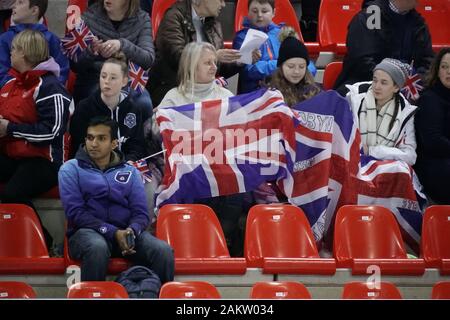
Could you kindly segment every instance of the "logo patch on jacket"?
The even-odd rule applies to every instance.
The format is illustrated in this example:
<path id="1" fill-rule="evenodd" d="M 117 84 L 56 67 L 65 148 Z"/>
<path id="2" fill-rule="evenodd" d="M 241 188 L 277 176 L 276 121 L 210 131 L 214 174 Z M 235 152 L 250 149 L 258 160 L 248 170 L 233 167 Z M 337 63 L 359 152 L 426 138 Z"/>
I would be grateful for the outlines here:
<path id="1" fill-rule="evenodd" d="M 135 126 L 136 126 L 136 115 L 133 113 L 128 113 L 125 118 L 124 120 L 124 124 L 129 128 L 131 129 L 132 128 Z"/>
<path id="2" fill-rule="evenodd" d="M 125 184 L 128 183 L 129 180 L 131 176 L 131 171 L 125 171 L 121 172 L 117 172 L 115 178 L 115 179 L 117 182 Z"/>

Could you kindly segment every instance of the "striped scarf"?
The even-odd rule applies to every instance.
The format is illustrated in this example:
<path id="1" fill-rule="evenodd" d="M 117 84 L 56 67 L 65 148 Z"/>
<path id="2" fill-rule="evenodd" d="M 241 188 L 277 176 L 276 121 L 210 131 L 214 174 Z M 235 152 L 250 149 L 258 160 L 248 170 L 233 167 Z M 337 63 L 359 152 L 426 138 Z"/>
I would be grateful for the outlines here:
<path id="1" fill-rule="evenodd" d="M 400 119 L 399 119 L 401 112 L 397 112 L 395 116 L 395 100 L 394 98 L 390 100 L 381 108 L 379 112 L 377 111 L 376 104 L 371 87 L 366 94 L 365 98 L 363 99 L 361 109 L 359 115 L 359 123 L 362 145 L 372 146 L 381 145 L 390 146 L 390 147 L 394 146 L 398 137 L 400 128 Z M 394 116 L 396 117 L 391 129 L 390 126 L 390 125 Z"/>

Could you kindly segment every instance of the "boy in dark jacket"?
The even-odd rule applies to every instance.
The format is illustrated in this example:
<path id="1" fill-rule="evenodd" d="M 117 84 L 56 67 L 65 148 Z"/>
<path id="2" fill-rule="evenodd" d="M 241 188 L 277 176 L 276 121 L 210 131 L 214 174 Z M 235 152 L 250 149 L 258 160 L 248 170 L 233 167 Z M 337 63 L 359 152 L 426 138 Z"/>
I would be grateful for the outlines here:
<path id="1" fill-rule="evenodd" d="M 67 220 L 67 232 L 70 256 L 81 261 L 81 281 L 105 281 L 109 258 L 116 256 L 129 259 L 135 264 L 142 265 L 151 269 L 159 276 L 162 283 L 173 280 L 174 272 L 174 260 L 173 251 L 167 243 L 154 237 L 146 230 L 150 220 L 144 188 L 139 171 L 134 167 L 126 163 L 121 152 L 115 150 L 119 144 L 117 135 L 118 127 L 116 121 L 103 117 L 91 119 L 87 129 L 86 144 L 80 147 L 75 158 L 65 163 L 61 168 L 59 174 L 59 189 Z M 135 239 L 133 244 L 127 238 Z"/>
<path id="2" fill-rule="evenodd" d="M 26 29 L 30 29 L 39 31 L 44 34 L 49 46 L 50 54 L 59 65 L 60 71 L 58 78 L 60 82 L 64 85 L 68 77 L 69 69 L 69 62 L 66 56 L 63 55 L 60 46 L 60 41 L 58 37 L 47 29 L 47 27 L 38 21 L 44 16 L 48 4 L 48 0 L 17 0 L 13 7 L 12 15 L 11 17 L 12 23 L 8 30 L 0 35 L 0 88 L 12 77 L 7 73 L 11 67 L 10 54 L 12 40 L 17 34 Z"/>

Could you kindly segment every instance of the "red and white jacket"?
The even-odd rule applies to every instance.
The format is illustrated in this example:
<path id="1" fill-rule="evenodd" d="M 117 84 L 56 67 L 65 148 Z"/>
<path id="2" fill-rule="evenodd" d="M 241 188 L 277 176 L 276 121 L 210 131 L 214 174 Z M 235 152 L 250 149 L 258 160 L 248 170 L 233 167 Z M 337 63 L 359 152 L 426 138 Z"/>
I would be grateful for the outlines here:
<path id="1" fill-rule="evenodd" d="M 68 148 L 65 144 L 64 137 L 67 130 L 69 117 L 73 110 L 73 100 L 58 80 L 59 67 L 54 60 L 51 58 L 32 69 L 21 74 L 13 68 L 8 72 L 13 78 L 6 83 L 0 90 L 0 115 L 10 121 L 7 128 L 7 136 L 0 139 L 0 153 L 15 159 L 38 157 L 44 157 L 59 166 L 65 160 Z"/>

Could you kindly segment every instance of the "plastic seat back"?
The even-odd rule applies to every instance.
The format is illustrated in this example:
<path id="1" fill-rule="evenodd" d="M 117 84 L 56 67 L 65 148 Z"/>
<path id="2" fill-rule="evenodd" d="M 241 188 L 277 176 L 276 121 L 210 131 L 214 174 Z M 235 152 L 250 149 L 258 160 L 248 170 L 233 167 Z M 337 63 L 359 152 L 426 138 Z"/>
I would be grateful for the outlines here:
<path id="1" fill-rule="evenodd" d="M 330 50 L 339 53 L 346 53 L 346 41 L 348 26 L 353 17 L 361 10 L 362 0 L 327 0 L 321 2 L 319 11 L 318 28 L 318 37 L 321 47 L 325 50 Z"/>
<path id="2" fill-rule="evenodd" d="M 157 33 L 158 28 L 164 16 L 166 11 L 177 1 L 175 0 L 155 0 L 153 1 L 152 10 L 151 20 L 152 24 L 152 35 L 154 40 L 155 40 Z"/>
<path id="3" fill-rule="evenodd" d="M 208 206 L 197 204 L 177 204 L 175 205 L 166 205 L 161 208 L 157 221 L 157 237 L 165 241 L 174 248 L 175 258 L 211 258 L 230 257 L 225 238 L 219 221 L 213 210 Z"/>
<path id="4" fill-rule="evenodd" d="M 335 62 L 332 62 L 328 64 L 327 65 L 324 72 L 323 81 L 323 86 L 324 90 L 328 90 L 333 89 L 335 81 L 341 72 L 343 67 L 343 62 L 339 61 Z"/>
<path id="5" fill-rule="evenodd" d="M 250 298 L 255 299 L 311 299 L 311 296 L 307 288 L 302 284 L 298 282 L 258 282 L 253 285 L 250 294 Z"/>
<path id="6" fill-rule="evenodd" d="M 450 299 L 450 281 L 441 281 L 443 282 L 439 282 L 434 285 L 432 291 L 432 299 Z"/>
<path id="7" fill-rule="evenodd" d="M 344 287 L 342 297 L 344 299 L 402 299 L 401 294 L 398 289 L 394 284 L 387 282 L 382 282 L 379 284 L 379 288 L 370 288 L 366 282 L 352 282 L 344 284 Z"/>
<path id="8" fill-rule="evenodd" d="M 334 241 L 334 253 L 338 262 L 350 262 L 353 258 L 372 259 L 406 259 L 407 257 L 403 242 L 397 222 L 393 214 L 389 209 L 379 206 L 347 205 L 340 208 L 336 214 Z M 349 265 L 344 266 L 349 267 Z"/>
<path id="9" fill-rule="evenodd" d="M 295 10 L 289 0 L 275 0 L 275 15 L 272 21 L 277 24 L 284 23 L 289 26 L 293 27 L 299 36 L 301 41 L 303 42 L 302 34 L 299 23 L 299 19 L 296 14 Z M 248 0 L 238 0 L 237 2 L 235 14 L 235 33 L 243 28 L 243 23 L 244 19 L 248 14 Z"/>
<path id="10" fill-rule="evenodd" d="M 10 299 L 31 298 L 36 298 L 36 294 L 31 286 L 23 282 L 13 281 L 0 281 L 0 299 L 5 299 L 12 298 Z"/>
<path id="11" fill-rule="evenodd" d="M 422 16 L 425 20 L 428 26 L 431 35 L 433 47 L 436 51 L 442 48 L 450 45 L 450 19 L 448 18 L 450 15 L 450 2 L 441 0 L 419 0 L 416 9 Z"/>
<path id="12" fill-rule="evenodd" d="M 271 205 L 256 205 L 251 208 L 248 215 L 247 220 L 245 240 L 245 255 L 249 267 L 262 267 L 264 257 L 295 258 L 318 258 L 319 256 L 308 220 L 301 209 L 295 206 L 279 204 Z"/>
<path id="13" fill-rule="evenodd" d="M 173 299 L 220 299 L 221 295 L 220 294 L 215 286 L 207 282 L 199 281 L 190 281 L 186 282 L 168 282 L 164 284 L 161 288 L 159 297 L 168 299 L 172 298 Z"/>
<path id="14" fill-rule="evenodd" d="M 422 227 L 421 250 L 423 257 L 429 266 L 438 267 L 439 265 L 439 261 L 443 259 L 450 259 L 450 205 L 434 205 L 429 207 L 425 210 Z"/>
<path id="15" fill-rule="evenodd" d="M 34 210 L 26 205 L 20 204 L 0 204 L 0 257 L 17 258 L 32 258 L 49 257 L 42 229 L 40 223 Z"/>
<path id="16" fill-rule="evenodd" d="M 128 294 L 124 287 L 117 282 L 107 281 L 86 281 L 84 282 L 76 283 L 71 286 L 68 291 L 67 298 L 92 298 L 96 299 L 107 298 L 128 298 Z"/>

